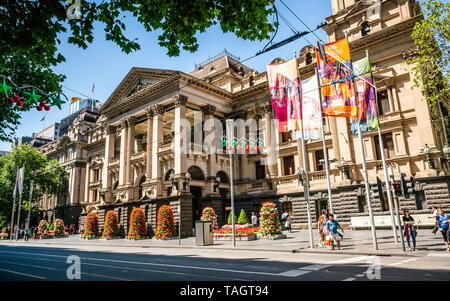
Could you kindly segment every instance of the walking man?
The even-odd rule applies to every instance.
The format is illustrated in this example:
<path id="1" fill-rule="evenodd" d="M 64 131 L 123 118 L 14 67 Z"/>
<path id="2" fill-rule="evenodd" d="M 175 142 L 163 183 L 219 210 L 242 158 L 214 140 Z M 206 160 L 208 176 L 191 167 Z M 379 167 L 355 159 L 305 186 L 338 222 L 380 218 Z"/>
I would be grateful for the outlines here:
<path id="1" fill-rule="evenodd" d="M 439 227 L 438 216 L 439 215 L 438 212 L 437 208 L 434 205 L 432 208 L 432 213 L 435 219 L 435 223 L 432 233 L 435 234 L 436 234 L 437 231 Z"/>
<path id="2" fill-rule="evenodd" d="M 335 249 L 334 244 L 336 241 L 339 251 L 340 249 L 340 244 L 341 238 L 338 233 L 338 228 L 342 230 L 342 232 L 344 232 L 343 228 L 340 225 L 337 220 L 334 219 L 334 215 L 333 214 L 329 214 L 329 219 L 326 223 L 326 226 L 328 230 L 330 237 L 330 242 L 333 250 Z"/>
<path id="3" fill-rule="evenodd" d="M 29 227 L 25 227 L 27 228 L 23 231 L 25 232 L 24 235 L 24 240 L 27 241 L 28 241 L 29 237 L 30 230 Z"/>
<path id="4" fill-rule="evenodd" d="M 253 227 L 257 227 L 257 223 L 258 223 L 257 221 L 258 219 L 255 213 L 256 212 L 252 212 L 251 220 Z"/>
<path id="5" fill-rule="evenodd" d="M 450 218 L 446 213 L 445 215 L 442 209 L 439 209 L 438 212 L 439 216 L 438 214 L 439 229 L 441 232 L 447 247 L 447 251 L 450 251 L 450 237 L 449 226 Z"/>

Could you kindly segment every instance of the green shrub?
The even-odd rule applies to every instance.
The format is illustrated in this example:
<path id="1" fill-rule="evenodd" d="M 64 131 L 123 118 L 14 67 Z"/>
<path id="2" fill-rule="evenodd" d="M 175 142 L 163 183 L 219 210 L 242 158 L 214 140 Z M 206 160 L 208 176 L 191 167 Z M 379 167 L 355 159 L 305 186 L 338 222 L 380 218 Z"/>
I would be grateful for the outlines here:
<path id="1" fill-rule="evenodd" d="M 240 224 L 248 224 L 249 222 L 249 220 L 244 209 L 241 209 L 241 210 L 237 223 Z"/>
<path id="2" fill-rule="evenodd" d="M 231 225 L 232 223 L 232 212 L 230 212 L 230 215 L 229 213 L 227 224 Z M 237 218 L 235 214 L 235 225 L 237 222 Z"/>
<path id="3" fill-rule="evenodd" d="M 7 227 L 3 227 L 2 232 L 3 233 L 7 233 Z"/>
<path id="4" fill-rule="evenodd" d="M 54 223 L 52 223 L 48 228 L 48 230 L 54 230 Z"/>

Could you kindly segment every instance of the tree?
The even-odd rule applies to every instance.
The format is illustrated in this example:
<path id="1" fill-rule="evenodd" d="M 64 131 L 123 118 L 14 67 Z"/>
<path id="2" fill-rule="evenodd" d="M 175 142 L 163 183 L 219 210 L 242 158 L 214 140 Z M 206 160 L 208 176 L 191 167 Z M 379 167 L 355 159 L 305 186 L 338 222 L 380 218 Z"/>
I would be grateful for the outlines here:
<path id="1" fill-rule="evenodd" d="M 227 224 L 230 225 L 232 224 L 232 212 L 230 212 L 228 217 Z M 236 215 L 234 216 L 235 220 L 235 225 L 237 222 L 237 217 Z"/>
<path id="2" fill-rule="evenodd" d="M 245 209 L 241 209 L 240 216 L 239 214 L 238 222 L 236 223 L 241 224 L 248 224 L 249 222 L 248 218 L 245 211 L 243 210 Z"/>
<path id="3" fill-rule="evenodd" d="M 58 195 L 65 191 L 68 180 L 68 175 L 64 169 L 56 160 L 48 161 L 45 155 L 28 145 L 24 144 L 14 148 L 11 152 L 11 154 L 0 157 L 0 226 L 5 226 L 10 223 L 13 199 L 13 194 L 16 178 L 18 168 L 24 167 L 24 175 L 22 201 L 23 209 L 21 210 L 28 211 L 29 207 L 29 201 L 30 181 L 34 179 L 33 197 L 33 201 L 39 200 L 42 196 L 46 192 Z M 27 214 L 21 214 L 21 222 L 25 221 Z M 32 214 L 35 215 L 38 213 L 38 209 L 33 207 Z"/>
<path id="4" fill-rule="evenodd" d="M 450 112 L 450 42 L 450 3 L 437 0 L 426 0 L 422 3 L 424 18 L 422 21 L 416 23 L 413 30 L 412 37 L 416 46 L 415 52 L 407 62 L 413 64 L 412 71 L 414 75 L 414 85 L 420 88 L 422 93 L 428 102 L 432 111 L 435 115 L 439 116 L 440 105 L 444 106 Z"/>
<path id="5" fill-rule="evenodd" d="M 106 38 L 119 46 L 126 54 L 140 49 L 140 45 L 136 42 L 137 38 L 129 38 L 125 36 L 126 26 L 124 19 L 134 16 L 147 32 L 160 31 L 159 46 L 167 48 L 169 56 L 179 56 L 180 48 L 194 53 L 199 45 L 195 35 L 218 23 L 223 32 L 231 32 L 241 38 L 249 40 L 263 40 L 269 38 L 269 34 L 274 31 L 274 27 L 268 20 L 269 15 L 273 13 L 272 0 L 233 1 L 227 0 L 170 1 L 160 0 L 141 1 L 137 0 L 116 0 L 97 2 L 80 1 L 80 19 L 68 19 L 68 14 L 75 6 L 64 1 L 2 0 L 0 4 L 0 74 L 10 76 L 17 85 L 31 84 L 45 91 L 61 91 L 60 83 L 65 79 L 64 75 L 53 73 L 52 68 L 66 59 L 58 50 L 61 41 L 60 34 L 70 32 L 67 42 L 86 49 L 94 38 L 94 23 L 103 23 Z M 0 97 L 0 140 L 10 140 L 17 126 L 20 112 L 32 108 L 28 105 L 21 109 L 10 105 Z"/>

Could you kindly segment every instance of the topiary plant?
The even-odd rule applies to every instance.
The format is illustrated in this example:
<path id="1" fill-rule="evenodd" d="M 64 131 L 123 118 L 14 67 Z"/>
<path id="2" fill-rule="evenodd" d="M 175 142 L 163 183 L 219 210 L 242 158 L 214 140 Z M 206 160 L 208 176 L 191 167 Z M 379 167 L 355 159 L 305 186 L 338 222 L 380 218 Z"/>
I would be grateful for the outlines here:
<path id="1" fill-rule="evenodd" d="M 48 230 L 54 230 L 54 224 L 53 223 L 49 225 L 51 226 L 48 227 Z"/>
<path id="2" fill-rule="evenodd" d="M 146 224 L 145 215 L 144 211 L 140 208 L 134 208 L 131 214 L 130 219 L 130 226 L 128 234 L 126 238 L 129 239 L 141 239 L 146 238 L 147 234 L 147 229 Z"/>
<path id="3" fill-rule="evenodd" d="M 42 220 L 39 222 L 38 229 L 38 233 L 43 233 L 47 230 L 48 226 L 48 222 L 46 220 Z"/>
<path id="4" fill-rule="evenodd" d="M 94 238 L 99 236 L 98 223 L 98 217 L 96 212 L 91 212 L 86 216 L 85 231 L 82 236 L 82 238 Z"/>
<path id="5" fill-rule="evenodd" d="M 241 224 L 248 224 L 249 222 L 249 220 L 244 209 L 241 209 L 240 216 L 239 214 L 238 222 L 236 223 Z"/>
<path id="6" fill-rule="evenodd" d="M 172 238 L 176 237 L 176 231 L 174 219 L 173 212 L 170 206 L 168 205 L 164 205 L 159 208 L 158 213 L 158 218 L 157 227 L 154 238 L 161 239 Z"/>
<path id="7" fill-rule="evenodd" d="M 60 219 L 56 219 L 53 225 L 54 227 L 54 233 L 55 237 L 64 237 L 65 235 L 65 229 L 64 222 Z"/>
<path id="8" fill-rule="evenodd" d="M 212 221 L 214 228 L 218 228 L 217 217 L 217 216 L 214 209 L 212 207 L 208 206 L 202 210 L 202 214 L 201 219 L 203 221 Z"/>
<path id="9" fill-rule="evenodd" d="M 119 232 L 118 221 L 118 217 L 114 210 L 109 210 L 106 214 L 105 218 L 104 227 L 102 235 L 102 238 L 114 238 L 118 236 Z"/>
<path id="10" fill-rule="evenodd" d="M 262 206 L 260 213 L 260 231 L 261 235 L 266 236 L 270 235 L 281 234 L 281 223 L 280 223 L 278 211 L 275 204 L 271 202 L 264 202 Z"/>
<path id="11" fill-rule="evenodd" d="M 230 215 L 229 213 L 227 224 L 230 225 L 232 224 L 232 212 L 230 212 Z M 237 222 L 237 218 L 235 214 L 234 218 L 235 216 L 235 225 Z"/>

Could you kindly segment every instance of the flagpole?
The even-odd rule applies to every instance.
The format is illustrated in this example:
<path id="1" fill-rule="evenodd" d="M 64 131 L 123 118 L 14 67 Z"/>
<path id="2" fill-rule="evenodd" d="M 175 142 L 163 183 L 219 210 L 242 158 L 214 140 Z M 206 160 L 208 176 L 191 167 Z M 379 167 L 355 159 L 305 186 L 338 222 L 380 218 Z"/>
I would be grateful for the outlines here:
<path id="1" fill-rule="evenodd" d="M 378 129 L 378 133 L 379 143 L 382 160 L 385 179 L 386 185 L 386 190 L 388 198 L 389 208 L 392 221 L 392 227 L 394 238 L 395 243 L 398 243 L 398 240 L 396 224 L 394 215 L 393 206 L 393 201 L 392 199 L 390 183 L 387 170 L 386 157 L 385 159 L 384 146 L 383 141 L 381 133 L 381 124 L 379 124 Z M 374 81 L 375 97 L 375 103 L 378 108 L 377 90 L 376 86 Z M 369 53 L 367 49 L 366 52 L 366 57 L 370 60 Z M 377 109 L 377 114 L 379 118 L 379 113 Z M 401 232 L 400 235 L 402 235 Z M 378 192 L 381 193 L 383 192 Z"/>
<path id="2" fill-rule="evenodd" d="M 10 241 L 12 240 L 12 236 L 14 229 L 14 221 L 16 201 L 16 196 L 17 186 L 18 180 L 19 168 L 17 168 L 16 176 L 15 185 L 13 196 L 13 202 L 12 211 L 11 222 L 10 237 Z"/>
<path id="3" fill-rule="evenodd" d="M 19 230 L 20 222 L 21 205 L 22 201 L 22 193 L 19 193 L 18 211 L 17 226 L 17 230 Z M 19 238 L 19 235 L 20 233 L 16 235 L 16 242 Z"/>
<path id="4" fill-rule="evenodd" d="M 301 116 L 301 129 L 300 127 L 302 145 L 303 169 L 304 173 L 302 173 L 302 177 L 304 174 L 304 194 L 307 206 L 308 226 L 309 230 L 310 242 L 310 248 L 314 248 L 313 233 L 312 226 L 311 209 L 310 202 L 309 181 L 307 159 L 307 155 L 304 136 L 303 120 L 303 116 Z M 294 54 L 296 62 L 295 67 L 296 65 L 296 69 L 297 75 L 300 78 L 299 70 L 298 69 L 297 58 L 295 54 Z"/>
<path id="5" fill-rule="evenodd" d="M 322 138 L 324 157 L 326 169 L 327 184 L 328 194 L 329 204 L 330 214 L 334 214 L 333 206 L 332 201 L 332 195 L 330 179 L 329 166 L 328 151 L 326 147 L 325 134 L 324 130 L 323 115 L 323 110 L 321 100 L 322 102 L 321 88 L 320 90 L 321 85 L 319 80 L 317 67 L 316 69 L 315 67 L 315 74 L 319 89 L 319 100 L 320 104 L 321 120 L 321 124 Z"/>
<path id="6" fill-rule="evenodd" d="M 33 189 L 34 182 L 32 179 L 30 182 L 30 196 L 29 207 L 27 221 L 27 228 L 29 228 L 30 223 L 30 219 L 32 199 Z"/>

